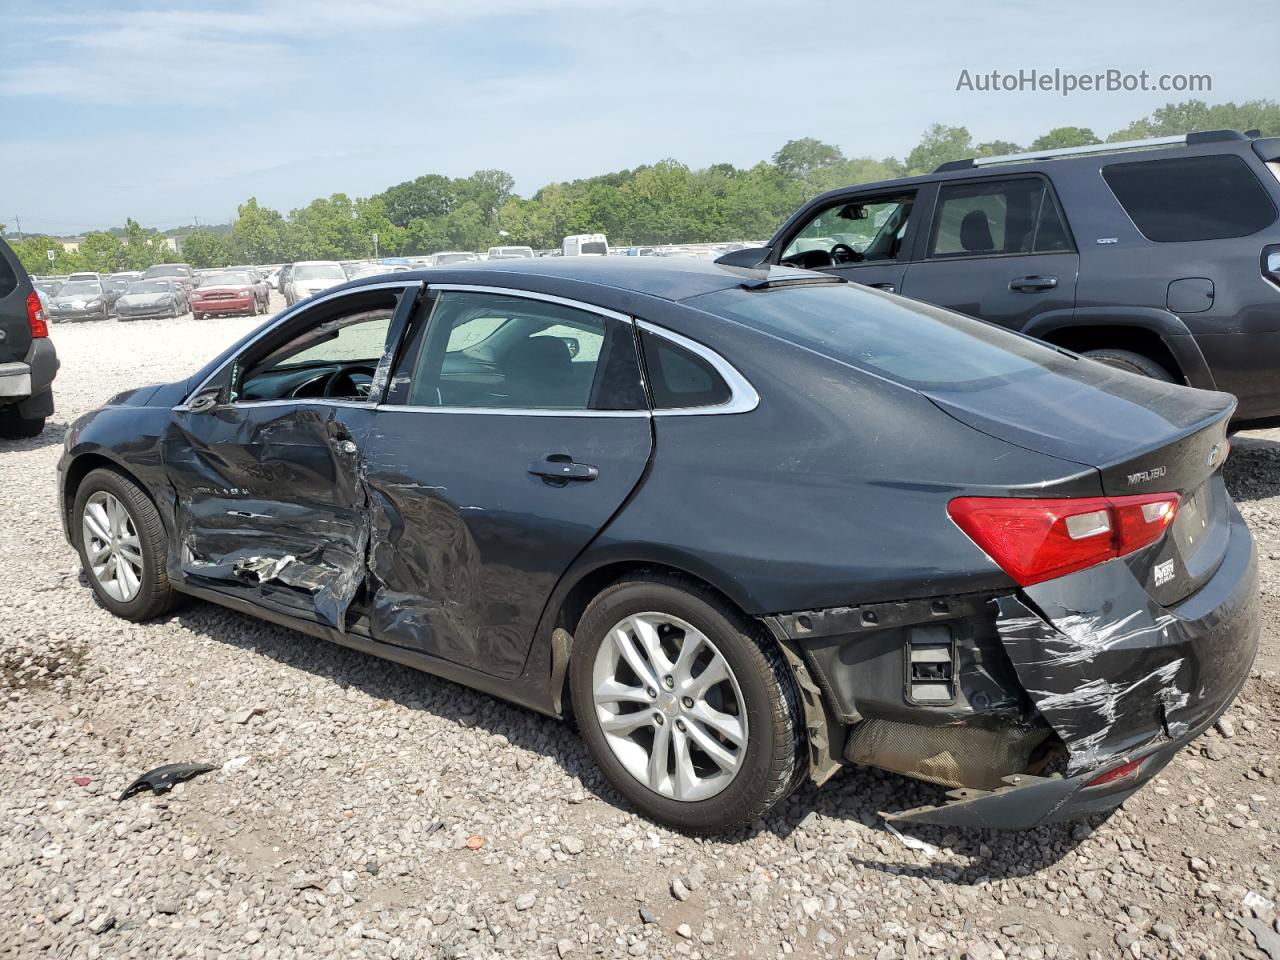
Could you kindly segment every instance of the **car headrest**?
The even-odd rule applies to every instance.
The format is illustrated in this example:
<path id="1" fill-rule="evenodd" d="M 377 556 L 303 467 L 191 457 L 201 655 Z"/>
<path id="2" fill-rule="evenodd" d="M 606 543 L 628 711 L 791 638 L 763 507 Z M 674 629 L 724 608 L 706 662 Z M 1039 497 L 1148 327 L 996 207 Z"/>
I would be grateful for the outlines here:
<path id="1" fill-rule="evenodd" d="M 984 210 L 972 210 L 963 217 L 960 228 L 960 242 L 963 249 L 967 252 L 986 252 L 994 249 L 994 243 L 987 215 Z"/>

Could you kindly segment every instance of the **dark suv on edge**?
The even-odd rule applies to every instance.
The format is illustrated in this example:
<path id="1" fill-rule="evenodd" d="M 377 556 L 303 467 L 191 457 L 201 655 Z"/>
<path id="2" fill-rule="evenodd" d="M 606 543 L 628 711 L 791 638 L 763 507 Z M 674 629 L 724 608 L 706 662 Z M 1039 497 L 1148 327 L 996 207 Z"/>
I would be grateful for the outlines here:
<path id="1" fill-rule="evenodd" d="M 43 430 L 46 418 L 54 411 L 52 385 L 59 363 L 48 330 L 44 307 L 27 273 L 7 243 L 0 239 L 0 438 L 11 439 L 35 437 Z"/>
<path id="2" fill-rule="evenodd" d="M 1239 399 L 1235 425 L 1280 417 L 1280 139 L 1226 130 L 1006 157 L 950 161 L 927 175 L 843 188 L 818 196 L 793 215 L 769 242 L 767 261 L 827 271 L 864 284 L 957 310 L 1143 375 L 1234 393 Z M 721 259 L 747 265 L 749 250 Z"/>

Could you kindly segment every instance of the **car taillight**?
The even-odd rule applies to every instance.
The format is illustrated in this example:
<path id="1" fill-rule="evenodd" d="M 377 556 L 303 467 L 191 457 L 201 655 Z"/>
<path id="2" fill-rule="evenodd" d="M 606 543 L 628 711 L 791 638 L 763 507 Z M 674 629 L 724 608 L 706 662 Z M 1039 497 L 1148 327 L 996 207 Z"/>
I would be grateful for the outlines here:
<path id="1" fill-rule="evenodd" d="M 947 511 L 955 523 L 1018 584 L 1027 586 L 1074 572 L 1135 551 L 1158 540 L 1173 520 L 1180 498 L 1175 492 L 1136 496 L 1053 499 L 961 497 L 950 501 Z"/>
<path id="2" fill-rule="evenodd" d="M 1264 276 L 1276 285 L 1280 287 L 1280 245 L 1274 245 L 1264 249 L 1262 257 L 1262 268 Z"/>
<path id="3" fill-rule="evenodd" d="M 45 338 L 49 337 L 46 314 L 38 294 L 33 290 L 26 298 L 27 315 L 32 338 Z"/>

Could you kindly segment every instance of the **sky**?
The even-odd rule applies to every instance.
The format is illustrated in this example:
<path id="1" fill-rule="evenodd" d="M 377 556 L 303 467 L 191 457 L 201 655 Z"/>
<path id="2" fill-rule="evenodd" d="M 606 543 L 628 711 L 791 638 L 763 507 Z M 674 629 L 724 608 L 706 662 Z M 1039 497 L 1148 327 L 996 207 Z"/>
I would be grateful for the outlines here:
<path id="1" fill-rule="evenodd" d="M 1213 91 L 1194 95 L 1213 103 L 1280 96 L 1280 60 L 1275 56 L 1276 16 L 1273 0 L 1071 3 L 1012 0 L 996 5 L 947 2 L 793 4 L 752 0 L 620 3 L 597 0 L 262 0 L 258 3 L 137 3 L 106 0 L 7 0 L 0 40 L 0 222 L 25 231 L 67 234 L 122 224 L 127 215 L 160 230 L 193 222 L 227 222 L 248 196 L 285 212 L 331 192 L 363 197 L 428 172 L 460 177 L 485 167 L 509 171 L 523 196 L 545 185 L 673 157 L 695 168 L 718 162 L 747 166 L 768 158 L 788 139 L 812 136 L 839 145 L 847 155 L 903 156 L 932 122 L 967 126 L 976 139 L 1027 142 L 1056 125 L 1087 125 L 1103 136 L 1185 94 L 1162 92 L 982 92 L 956 89 L 961 75 L 1020 70 L 1210 75 Z"/>

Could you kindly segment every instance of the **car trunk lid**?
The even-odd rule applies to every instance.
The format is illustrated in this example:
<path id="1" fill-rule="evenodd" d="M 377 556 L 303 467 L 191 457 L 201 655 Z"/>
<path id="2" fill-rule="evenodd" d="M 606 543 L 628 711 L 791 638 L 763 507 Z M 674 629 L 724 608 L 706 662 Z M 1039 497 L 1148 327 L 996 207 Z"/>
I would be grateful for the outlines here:
<path id="1" fill-rule="evenodd" d="M 987 434 L 1031 450 L 1097 468 L 1104 494 L 1115 497 L 1174 491 L 1182 497 L 1173 524 L 1161 540 L 1124 558 L 1152 599 L 1163 605 L 1175 603 L 1192 593 L 1213 574 L 1226 551 L 1229 524 L 1228 498 L 1220 473 L 1227 452 L 1226 427 L 1236 404 L 1231 396 L 1157 382 L 1082 359 L 1044 366 L 1038 375 L 971 382 L 958 388 L 934 387 L 921 390 L 937 406 L 954 418 Z"/>

